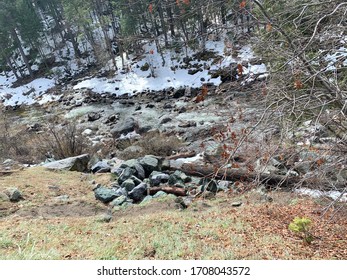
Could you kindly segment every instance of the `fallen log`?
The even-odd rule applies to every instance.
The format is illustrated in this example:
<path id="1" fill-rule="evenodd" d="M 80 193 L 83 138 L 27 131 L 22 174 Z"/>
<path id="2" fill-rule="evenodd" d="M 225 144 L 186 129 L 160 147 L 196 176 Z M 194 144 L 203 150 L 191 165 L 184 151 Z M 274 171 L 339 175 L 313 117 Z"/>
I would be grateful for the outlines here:
<path id="1" fill-rule="evenodd" d="M 149 194 L 151 195 L 155 195 L 157 192 L 162 191 L 163 191 L 169 194 L 173 194 L 177 196 L 186 196 L 187 194 L 186 190 L 182 188 L 176 187 L 164 186 L 161 186 L 157 187 L 153 187 L 149 189 Z"/>
<path id="2" fill-rule="evenodd" d="M 230 181 L 242 181 L 249 182 L 256 181 L 269 187 L 283 187 L 287 188 L 302 187 L 309 187 L 321 190 L 332 190 L 331 182 L 322 180 L 320 181 L 306 180 L 300 176 L 293 176 L 259 173 L 250 171 L 244 168 L 217 168 L 210 164 L 205 164 L 183 163 L 185 164 L 169 166 L 171 170 L 180 170 L 188 175 Z M 333 183 L 334 190 L 344 190 L 347 186 L 347 182 L 341 183 Z"/>
<path id="3" fill-rule="evenodd" d="M 208 164 L 204 165 L 191 163 L 185 163 L 180 166 L 173 166 L 169 168 L 175 170 L 179 170 L 187 174 L 193 176 L 203 177 L 233 181 L 246 181 L 250 182 L 256 180 L 263 184 L 268 185 L 286 187 L 291 187 L 298 183 L 302 181 L 301 177 L 292 176 L 288 176 L 273 174 L 268 174 L 253 172 L 243 168 L 216 168 L 215 166 Z"/>

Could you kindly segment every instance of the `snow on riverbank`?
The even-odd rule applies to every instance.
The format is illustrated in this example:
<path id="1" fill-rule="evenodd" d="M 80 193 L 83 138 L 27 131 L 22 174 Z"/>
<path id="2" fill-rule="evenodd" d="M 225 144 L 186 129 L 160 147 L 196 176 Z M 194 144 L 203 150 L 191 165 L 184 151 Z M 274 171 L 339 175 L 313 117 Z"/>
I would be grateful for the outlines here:
<path id="1" fill-rule="evenodd" d="M 13 106 L 17 105 L 24 104 L 30 105 L 37 102 L 44 103 L 53 100 L 57 98 L 57 96 L 48 95 L 44 95 L 47 91 L 55 86 L 55 82 L 51 79 L 41 78 L 35 80 L 25 85 L 19 87 L 13 88 L 11 87 L 14 80 L 10 79 L 5 81 L 3 80 L 3 76 L 1 76 L 0 81 L 1 82 L 0 87 L 0 98 L 5 106 Z"/>

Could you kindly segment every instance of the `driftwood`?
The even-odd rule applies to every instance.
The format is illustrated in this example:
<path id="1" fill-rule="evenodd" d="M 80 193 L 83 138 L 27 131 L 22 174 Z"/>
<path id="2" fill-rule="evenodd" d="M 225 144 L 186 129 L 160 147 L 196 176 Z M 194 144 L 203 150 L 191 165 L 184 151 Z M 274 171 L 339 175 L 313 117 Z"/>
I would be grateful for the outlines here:
<path id="1" fill-rule="evenodd" d="M 157 187 L 153 187 L 149 189 L 149 194 L 152 195 L 153 195 L 160 191 L 163 191 L 169 194 L 173 194 L 177 196 L 186 196 L 187 194 L 185 189 L 177 187 L 164 186 L 161 186 Z"/>
<path id="2" fill-rule="evenodd" d="M 200 164 L 189 163 L 185 163 L 178 167 L 171 167 L 170 169 L 182 171 L 188 175 L 195 176 L 227 180 L 232 181 L 251 181 L 258 180 L 262 183 L 268 185 L 272 185 L 284 187 L 291 187 L 300 182 L 302 178 L 294 176 L 286 176 L 274 174 L 266 174 L 262 173 L 252 172 L 243 168 L 216 168 L 209 164 L 204 165 Z"/>

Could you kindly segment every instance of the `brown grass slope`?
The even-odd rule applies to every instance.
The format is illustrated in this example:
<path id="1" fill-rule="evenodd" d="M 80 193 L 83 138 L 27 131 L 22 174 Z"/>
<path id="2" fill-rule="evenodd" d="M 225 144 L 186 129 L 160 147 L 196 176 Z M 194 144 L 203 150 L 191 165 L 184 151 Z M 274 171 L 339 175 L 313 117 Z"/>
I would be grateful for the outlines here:
<path id="1" fill-rule="evenodd" d="M 244 194 L 220 193 L 212 200 L 197 199 L 187 210 L 180 210 L 172 197 L 161 198 L 141 205 L 132 206 L 115 212 L 110 223 L 100 222 L 100 214 L 108 212 L 107 206 L 95 200 L 90 181 L 94 180 L 103 184 L 109 183 L 112 179 L 109 174 L 99 176 L 82 174 L 75 172 L 54 172 L 38 168 L 30 168 L 7 175 L 0 175 L 0 192 L 11 186 L 19 187 L 25 199 L 17 203 L 0 202 L 0 259 L 347 259 L 347 216 L 342 212 L 335 213 L 333 207 L 322 218 L 322 211 L 329 201 L 299 197 L 291 193 L 275 192 L 270 194 L 273 198 L 273 202 L 264 202 L 260 194 L 254 190 Z M 289 231 L 288 224 L 297 216 L 310 218 L 313 222 L 312 232 L 315 238 L 311 245 L 304 244 L 300 236 Z M 61 195 L 69 195 L 68 201 L 60 201 L 55 198 Z M 231 204 L 236 201 L 243 201 L 242 207 L 234 208 Z"/>

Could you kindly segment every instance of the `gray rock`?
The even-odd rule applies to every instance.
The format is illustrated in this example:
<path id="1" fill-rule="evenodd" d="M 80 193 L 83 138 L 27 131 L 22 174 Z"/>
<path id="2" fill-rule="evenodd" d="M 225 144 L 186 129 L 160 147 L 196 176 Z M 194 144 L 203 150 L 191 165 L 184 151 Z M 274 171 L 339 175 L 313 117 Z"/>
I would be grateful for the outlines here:
<path id="1" fill-rule="evenodd" d="M 7 201 L 11 201 L 10 200 L 7 194 L 5 193 L 0 192 L 0 202 L 5 201 L 3 202 Z"/>
<path id="2" fill-rule="evenodd" d="M 137 131 L 139 134 L 143 134 L 153 129 L 154 128 L 150 125 L 143 124 L 138 127 Z"/>
<path id="3" fill-rule="evenodd" d="M 145 171 L 143 167 L 138 163 L 135 165 L 134 165 L 133 169 L 137 170 L 136 171 L 135 176 L 141 180 L 145 179 L 146 175 L 145 177 Z"/>
<path id="4" fill-rule="evenodd" d="M 180 208 L 185 209 L 189 207 L 192 203 L 193 202 L 193 198 L 191 197 L 177 197 L 175 200 L 176 203 L 179 204 Z"/>
<path id="5" fill-rule="evenodd" d="M 10 188 L 6 190 L 6 193 L 9 198 L 10 201 L 13 202 L 17 202 L 23 198 L 21 192 L 17 189 L 19 188 Z"/>
<path id="6" fill-rule="evenodd" d="M 115 167 L 117 168 L 112 168 L 110 172 L 118 177 L 121 175 L 124 169 L 119 167 Z"/>
<path id="7" fill-rule="evenodd" d="M 144 168 L 140 165 L 139 161 L 135 159 L 130 159 L 132 160 L 128 160 L 121 164 L 120 168 L 128 168 L 126 167 L 133 169 L 135 171 L 134 175 L 141 180 L 143 180 L 145 177 L 145 172 Z"/>
<path id="8" fill-rule="evenodd" d="M 90 122 L 93 122 L 101 118 L 101 114 L 96 112 L 91 112 L 93 113 L 89 113 L 87 116 L 87 120 Z"/>
<path id="9" fill-rule="evenodd" d="M 213 141 L 208 141 L 210 142 L 206 143 L 205 142 L 206 148 L 203 155 L 204 161 L 211 163 L 213 163 L 220 162 L 223 157 L 222 157 L 224 150 L 222 145 Z"/>
<path id="10" fill-rule="evenodd" d="M 119 206 L 123 204 L 125 201 L 126 203 L 127 197 L 123 195 L 111 201 L 109 205 L 112 207 Z"/>
<path id="11" fill-rule="evenodd" d="M 117 196 L 118 197 L 123 196 L 127 196 L 128 194 L 127 190 L 124 188 L 119 187 L 114 189 Z"/>
<path id="12" fill-rule="evenodd" d="M 15 162 L 11 159 L 7 159 L 2 163 L 5 165 L 11 165 Z"/>
<path id="13" fill-rule="evenodd" d="M 213 193 L 217 193 L 218 189 L 218 185 L 216 181 L 215 180 L 211 180 L 207 183 L 206 187 L 206 191 L 212 192 Z"/>
<path id="14" fill-rule="evenodd" d="M 231 186 L 231 182 L 227 181 L 220 181 L 218 184 L 218 191 L 227 191 L 229 190 Z"/>
<path id="15" fill-rule="evenodd" d="M 69 200 L 69 196 L 67 195 L 63 195 L 56 197 L 53 199 L 59 202 L 67 202 Z"/>
<path id="16" fill-rule="evenodd" d="M 102 223 L 109 223 L 112 219 L 112 215 L 108 214 L 102 214 L 98 216 L 97 215 L 96 221 Z"/>
<path id="17" fill-rule="evenodd" d="M 140 165 L 142 166 L 145 171 L 146 177 L 150 175 L 153 171 L 159 171 L 159 163 L 158 159 L 153 156 L 145 156 L 139 160 Z"/>
<path id="18" fill-rule="evenodd" d="M 128 167 L 124 169 L 118 179 L 118 182 L 120 185 L 125 181 L 129 179 L 136 173 L 135 170 L 129 167 Z"/>
<path id="19" fill-rule="evenodd" d="M 218 189 L 218 183 L 214 180 L 213 180 L 206 178 L 202 178 L 200 182 L 200 186 L 198 187 L 198 191 L 201 192 L 210 192 L 214 194 L 217 193 Z"/>
<path id="20" fill-rule="evenodd" d="M 150 195 L 146 195 L 148 196 L 145 196 L 141 203 L 142 204 L 146 203 L 147 202 L 152 200 L 154 198 Z"/>
<path id="21" fill-rule="evenodd" d="M 312 162 L 308 161 L 303 161 L 301 162 L 295 162 L 294 165 L 294 169 L 297 171 L 301 174 L 305 174 L 309 172 L 310 172 L 310 171 L 312 167 Z"/>
<path id="22" fill-rule="evenodd" d="M 118 197 L 119 197 L 119 193 L 116 192 L 116 190 L 107 188 L 105 187 L 99 187 L 95 189 L 94 190 L 95 198 L 105 203 L 107 203 L 113 200 Z"/>
<path id="23" fill-rule="evenodd" d="M 242 204 L 242 202 L 234 202 L 230 205 L 233 207 L 240 207 Z"/>
<path id="24" fill-rule="evenodd" d="M 91 167 L 91 171 L 94 173 L 107 173 L 111 171 L 111 168 L 107 161 L 100 161 L 98 162 Z"/>
<path id="25" fill-rule="evenodd" d="M 168 116 L 165 116 L 161 118 L 160 123 L 161 124 L 165 124 L 172 121 L 172 118 Z"/>
<path id="26" fill-rule="evenodd" d="M 130 179 L 135 183 L 135 187 L 136 186 L 142 183 L 142 181 L 135 176 L 132 176 Z"/>
<path id="27" fill-rule="evenodd" d="M 153 186 L 157 186 L 161 184 L 162 183 L 167 183 L 170 177 L 168 174 L 162 173 L 157 171 L 153 171 L 149 177 L 150 181 L 150 185 Z"/>
<path id="28" fill-rule="evenodd" d="M 134 168 L 136 164 L 137 166 L 139 163 L 138 164 L 138 160 L 134 159 L 131 159 L 129 160 L 128 160 L 124 162 L 120 165 L 120 169 L 121 168 L 125 169 L 127 167 Z"/>
<path id="29" fill-rule="evenodd" d="M 117 124 L 116 125 L 111 131 L 112 136 L 115 138 L 119 138 L 122 134 L 125 135 L 130 132 L 134 131 L 137 126 L 137 122 L 132 118 L 129 118 L 124 121 Z"/>
<path id="30" fill-rule="evenodd" d="M 55 170 L 66 170 L 71 171 L 84 172 L 88 170 L 88 163 L 90 158 L 89 154 L 84 154 L 82 155 L 68 158 L 60 160 L 47 163 L 43 165 L 45 168 Z"/>
<path id="31" fill-rule="evenodd" d="M 125 180 L 121 185 L 121 187 L 125 189 L 129 192 L 133 190 L 135 188 L 135 184 L 133 180 L 129 179 Z"/>
<path id="32" fill-rule="evenodd" d="M 168 194 L 166 192 L 162 191 L 158 191 L 154 196 L 153 194 L 153 198 L 155 198 L 166 197 Z"/>
<path id="33" fill-rule="evenodd" d="M 138 202 L 142 200 L 147 194 L 147 185 L 146 183 L 142 183 L 136 187 L 130 192 L 129 193 L 129 197 L 135 201 L 133 202 Z"/>
<path id="34" fill-rule="evenodd" d="M 191 181 L 191 177 L 187 176 L 184 172 L 177 170 L 172 174 L 170 176 L 168 182 L 169 185 L 180 185 L 184 186 L 185 183 L 187 183 Z"/>

